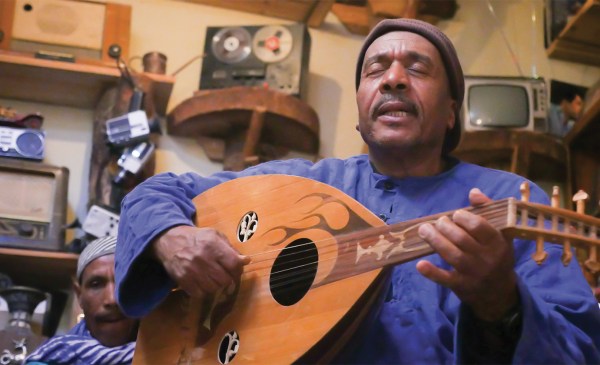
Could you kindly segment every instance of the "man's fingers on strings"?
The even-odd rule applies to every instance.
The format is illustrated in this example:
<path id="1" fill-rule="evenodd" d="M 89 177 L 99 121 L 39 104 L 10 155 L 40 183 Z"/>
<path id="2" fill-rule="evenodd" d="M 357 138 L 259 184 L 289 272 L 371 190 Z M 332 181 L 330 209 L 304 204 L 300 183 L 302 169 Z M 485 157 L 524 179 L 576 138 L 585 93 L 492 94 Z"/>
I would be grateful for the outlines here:
<path id="1" fill-rule="evenodd" d="M 452 216 L 453 222 L 467 231 L 469 235 L 473 237 L 473 239 L 483 245 L 489 244 L 492 240 L 500 238 L 498 231 L 485 219 L 480 216 L 476 215 L 464 210 L 457 210 Z"/>
<path id="2" fill-rule="evenodd" d="M 430 262 L 425 260 L 422 260 L 417 263 L 416 267 L 419 272 L 425 277 L 439 284 L 450 288 L 454 280 L 453 279 L 453 272 L 442 269 L 436 266 Z"/>
<path id="3" fill-rule="evenodd" d="M 473 253 L 478 251 L 478 244 L 472 236 L 447 216 L 442 217 L 437 219 L 435 223 L 435 227 L 446 240 L 450 242 L 448 243 L 461 251 L 462 252 L 455 252 L 452 254 L 457 255 L 461 253 Z M 454 251 L 452 247 L 448 248 Z"/>
<path id="4" fill-rule="evenodd" d="M 223 278 L 227 276 L 220 276 L 216 278 L 212 275 L 215 275 L 209 271 L 205 272 L 206 273 L 197 274 L 195 282 L 197 282 L 202 291 L 209 293 L 214 293 L 224 286 L 229 284 L 230 280 L 225 279 Z"/>
<path id="5" fill-rule="evenodd" d="M 469 200 L 471 204 L 471 205 L 476 206 L 481 205 L 490 201 L 492 200 L 484 194 L 479 188 L 474 188 L 469 191 Z"/>
<path id="6" fill-rule="evenodd" d="M 430 244 L 435 251 L 447 262 L 451 265 L 457 267 L 465 264 L 465 256 L 467 253 L 453 243 L 437 229 L 437 222 L 433 224 L 426 223 L 421 225 L 418 230 L 419 236 Z M 453 225 L 452 221 L 447 224 Z"/>
<path id="7" fill-rule="evenodd" d="M 199 298 L 205 296 L 207 292 L 205 292 L 202 288 L 199 283 L 194 280 L 187 280 L 179 283 L 179 288 L 187 293 L 190 297 Z"/>

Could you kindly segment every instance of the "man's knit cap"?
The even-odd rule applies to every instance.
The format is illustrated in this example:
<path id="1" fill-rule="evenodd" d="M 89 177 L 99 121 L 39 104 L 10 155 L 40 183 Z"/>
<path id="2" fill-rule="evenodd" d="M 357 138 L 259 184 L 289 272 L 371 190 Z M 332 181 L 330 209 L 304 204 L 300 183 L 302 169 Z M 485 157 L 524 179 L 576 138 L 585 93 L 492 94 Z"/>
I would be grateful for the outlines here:
<path id="1" fill-rule="evenodd" d="M 375 26 L 367 36 L 359 54 L 356 70 L 355 81 L 356 89 L 358 89 L 360 82 L 365 54 L 370 45 L 379 37 L 390 32 L 399 31 L 411 32 L 419 35 L 430 41 L 437 49 L 444 64 L 449 83 L 451 94 L 456 103 L 455 112 L 455 124 L 452 130 L 448 131 L 445 138 L 443 151 L 445 155 L 455 149 L 459 142 L 461 130 L 460 125 L 460 112 L 463 102 L 465 89 L 463 72 L 455 49 L 449 38 L 438 28 L 426 22 L 414 19 L 409 19 L 402 18 L 398 19 L 384 19 Z"/>
<path id="2" fill-rule="evenodd" d="M 117 238 L 112 236 L 106 236 L 94 240 L 87 245 L 80 255 L 78 261 L 76 276 L 78 281 L 81 281 L 81 277 L 85 269 L 91 262 L 100 257 L 108 255 L 115 253 Z"/>

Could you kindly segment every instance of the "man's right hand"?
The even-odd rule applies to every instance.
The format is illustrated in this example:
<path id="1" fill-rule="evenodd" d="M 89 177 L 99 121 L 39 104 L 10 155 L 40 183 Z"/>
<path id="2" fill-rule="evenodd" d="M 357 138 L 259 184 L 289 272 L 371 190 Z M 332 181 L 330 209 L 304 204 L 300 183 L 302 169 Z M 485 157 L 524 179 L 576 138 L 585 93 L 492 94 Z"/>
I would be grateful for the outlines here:
<path id="1" fill-rule="evenodd" d="M 176 226 L 166 231 L 153 241 L 152 248 L 154 255 L 162 264 L 172 279 L 176 282 L 179 287 L 193 297 L 200 297 L 204 295 L 213 293 L 239 280 L 244 266 L 250 262 L 250 257 L 239 254 L 231 245 L 226 237 L 222 233 L 210 228 L 199 228 L 191 226 Z"/>

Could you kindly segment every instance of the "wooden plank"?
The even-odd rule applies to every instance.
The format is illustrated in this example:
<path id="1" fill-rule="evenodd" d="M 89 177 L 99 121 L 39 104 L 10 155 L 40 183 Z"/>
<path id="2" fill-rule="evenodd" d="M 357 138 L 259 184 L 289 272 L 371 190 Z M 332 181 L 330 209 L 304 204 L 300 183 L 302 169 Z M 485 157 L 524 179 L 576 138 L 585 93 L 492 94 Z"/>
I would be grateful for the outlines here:
<path id="1" fill-rule="evenodd" d="M 148 94 L 152 95 L 154 105 L 158 114 L 165 116 L 167 111 L 167 108 L 171 93 L 175 82 L 174 76 L 151 73 L 140 73 L 139 81 L 142 87 Z"/>
<path id="2" fill-rule="evenodd" d="M 71 288 L 71 278 L 75 276 L 78 255 L 73 253 L 63 252 L 44 251 L 9 248 L 0 248 L 0 266 L 3 272 L 8 275 L 19 285 L 29 286 L 46 290 L 67 290 Z"/>
<path id="3" fill-rule="evenodd" d="M 111 64 L 115 64 L 116 61 L 109 56 L 108 53 L 110 46 L 115 44 L 121 46 L 121 58 L 125 60 L 129 59 L 129 49 L 131 22 L 131 6 L 127 5 L 111 3 L 106 3 L 105 18 L 102 51 L 102 60 L 107 63 Z"/>
<path id="4" fill-rule="evenodd" d="M 0 0 L 0 30 L 3 34 L 0 38 L 0 49 L 8 50 L 12 36 L 13 21 L 13 17 L 15 10 L 15 0 Z"/>
<path id="5" fill-rule="evenodd" d="M 105 90 L 119 81 L 120 73 L 116 67 L 112 67 L 38 59 L 30 55 L 26 55 L 0 50 L 0 97 L 83 108 L 93 108 Z M 156 74 L 143 74 L 153 83 L 152 87 L 157 111 L 163 115 L 166 113 L 166 108 L 175 79 L 171 76 Z"/>
<path id="6" fill-rule="evenodd" d="M 323 22 L 325 18 L 331 9 L 336 0 L 317 0 L 306 21 L 306 24 L 310 27 L 319 27 Z"/>
<path id="7" fill-rule="evenodd" d="M 254 0 L 250 1 L 246 0 L 230 0 L 226 1 L 220 0 L 184 0 L 184 1 L 213 6 L 234 10 L 269 16 L 300 22 L 304 22 L 309 18 L 314 6 L 320 0 Z"/>
<path id="8" fill-rule="evenodd" d="M 574 18 L 571 19 L 563 30 L 547 49 L 548 57 L 597 66 L 600 65 L 600 0 L 588 0 Z"/>
<path id="9" fill-rule="evenodd" d="M 370 7 L 372 12 L 375 16 L 387 18 L 416 18 L 419 0 L 398 0 L 394 1 L 384 0 L 368 0 L 369 8 Z"/>
<path id="10" fill-rule="evenodd" d="M 31 56 L 20 56 L 1 50 L 0 57 L 0 97 L 16 99 L 60 105 L 88 108 L 92 108 L 105 89 L 116 82 L 120 76 L 118 69 L 106 67 L 83 64 L 37 59 Z"/>
<path id="11" fill-rule="evenodd" d="M 558 38 L 584 44 L 600 47 L 600 37 L 597 36 L 600 34 L 600 0 L 588 0 L 575 16 L 571 19 L 560 33 Z"/>
<path id="12" fill-rule="evenodd" d="M 553 42 L 547 51 L 548 57 L 555 59 L 560 59 L 574 62 L 587 64 L 596 66 L 600 65 L 600 47 L 591 46 L 581 43 L 571 41 L 563 38 L 562 40 Z"/>
<path id="13" fill-rule="evenodd" d="M 331 8 L 331 10 L 349 31 L 356 34 L 367 35 L 370 29 L 370 22 L 369 15 L 365 7 L 349 5 L 341 3 L 335 3 Z"/>

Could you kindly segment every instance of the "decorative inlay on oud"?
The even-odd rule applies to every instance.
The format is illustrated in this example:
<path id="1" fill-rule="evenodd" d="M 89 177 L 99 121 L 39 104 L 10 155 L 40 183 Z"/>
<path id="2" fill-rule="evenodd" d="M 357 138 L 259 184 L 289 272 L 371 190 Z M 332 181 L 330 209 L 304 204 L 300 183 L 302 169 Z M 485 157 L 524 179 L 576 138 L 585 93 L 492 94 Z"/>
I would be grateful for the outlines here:
<path id="1" fill-rule="evenodd" d="M 243 216 L 239 223 L 237 231 L 237 235 L 239 242 L 245 242 L 249 240 L 256 231 L 258 227 L 258 217 L 256 213 L 252 211 L 250 211 Z"/>

